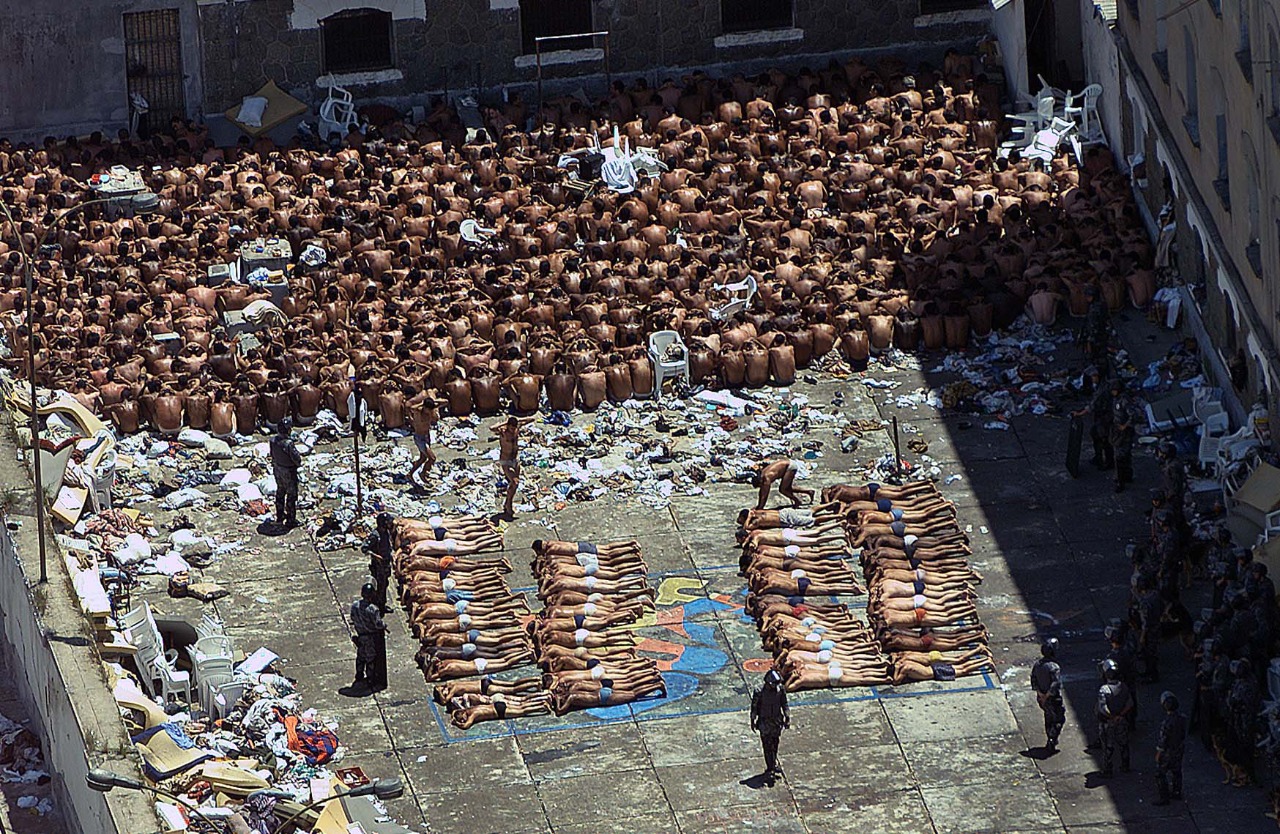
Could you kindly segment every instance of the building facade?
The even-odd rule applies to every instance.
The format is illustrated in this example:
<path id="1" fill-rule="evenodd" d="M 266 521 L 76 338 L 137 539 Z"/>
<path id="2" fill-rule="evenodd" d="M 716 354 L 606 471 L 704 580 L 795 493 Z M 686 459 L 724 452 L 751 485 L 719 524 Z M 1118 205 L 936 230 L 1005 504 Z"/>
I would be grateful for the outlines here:
<path id="1" fill-rule="evenodd" d="M 538 75 L 535 51 L 542 51 L 543 78 L 599 83 L 608 75 L 630 79 L 643 74 L 651 83 L 691 70 L 762 69 L 777 61 L 815 64 L 831 56 L 884 50 L 910 58 L 938 59 L 947 45 L 971 49 L 990 26 L 989 0 L 511 0 L 110 0 L 87 4 L 76 0 L 0 1 L 0 28 L 18 59 L 5 61 L 14 71 L 0 76 L 0 135 L 23 139 L 129 125 L 129 93 L 139 93 L 150 102 L 150 119 L 215 116 L 270 80 L 312 106 L 325 96 L 315 81 L 330 74 L 359 98 L 405 107 L 427 102 L 432 94 L 490 92 L 514 86 L 531 89 Z M 608 33 L 584 38 L 559 37 L 593 32 Z"/>
<path id="2" fill-rule="evenodd" d="M 1280 20 L 1274 0 L 1210 0 L 1189 3 L 1176 0 L 1119 0 L 1114 9 L 1113 50 L 1100 40 L 1094 42 L 1091 73 L 1107 81 L 1116 97 L 1109 127 L 1112 149 L 1137 165 L 1134 188 L 1150 217 L 1156 218 L 1167 205 L 1174 223 L 1178 271 L 1196 290 L 1198 314 L 1211 346 L 1209 358 L 1221 381 L 1234 386 L 1246 408 L 1260 398 L 1275 412 L 1280 384 L 1280 361 L 1274 348 L 1280 335 L 1280 104 Z"/>

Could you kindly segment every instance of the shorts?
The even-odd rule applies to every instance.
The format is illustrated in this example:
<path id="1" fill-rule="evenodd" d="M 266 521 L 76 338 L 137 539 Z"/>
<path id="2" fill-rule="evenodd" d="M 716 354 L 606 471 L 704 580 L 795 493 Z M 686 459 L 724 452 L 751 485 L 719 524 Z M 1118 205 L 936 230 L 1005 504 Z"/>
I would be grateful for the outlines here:
<path id="1" fill-rule="evenodd" d="M 811 511 L 789 507 L 779 510 L 779 519 L 781 524 L 786 528 L 804 528 L 813 526 L 815 523 L 815 519 Z"/>
<path id="2" fill-rule="evenodd" d="M 429 449 L 427 435 L 419 434 L 414 433 L 413 438 L 414 442 L 419 452 L 424 453 Z"/>
<path id="3" fill-rule="evenodd" d="M 503 473 L 510 477 L 518 477 L 520 473 L 520 466 L 518 460 L 503 460 L 499 459 L 498 464 Z"/>
<path id="4" fill-rule="evenodd" d="M 598 555 L 598 549 L 595 544 L 588 542 L 577 542 L 578 553 L 585 554 Z"/>

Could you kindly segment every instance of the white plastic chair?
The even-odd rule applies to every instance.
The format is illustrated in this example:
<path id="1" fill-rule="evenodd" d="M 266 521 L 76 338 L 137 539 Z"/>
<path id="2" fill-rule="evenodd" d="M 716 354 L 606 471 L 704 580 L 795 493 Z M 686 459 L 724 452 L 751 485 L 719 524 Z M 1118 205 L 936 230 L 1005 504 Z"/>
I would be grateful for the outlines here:
<path id="1" fill-rule="evenodd" d="M 216 695 L 225 691 L 228 686 L 233 682 L 233 675 L 229 673 L 213 673 L 199 679 L 197 684 L 198 688 L 199 703 L 207 712 L 212 713 Z"/>
<path id="2" fill-rule="evenodd" d="M 352 93 L 336 84 L 328 77 L 323 77 L 317 81 L 317 87 L 328 88 L 328 94 L 324 102 L 320 105 L 317 131 L 322 141 L 329 141 L 330 136 L 335 133 L 343 137 L 354 128 L 359 126 L 359 120 L 353 102 Z"/>
<path id="3" fill-rule="evenodd" d="M 660 397 L 664 379 L 681 375 L 687 384 L 690 379 L 688 349 L 678 333 L 670 329 L 652 333 L 649 340 L 649 355 L 654 367 L 654 397 Z M 678 345 L 681 350 L 679 359 L 667 359 L 667 351 L 673 345 Z"/>
<path id="4" fill-rule="evenodd" d="M 1203 424 L 1211 416 L 1225 412 L 1222 402 L 1222 393 L 1220 389 L 1206 386 L 1199 386 L 1193 390 L 1192 412 L 1196 419 Z"/>
<path id="5" fill-rule="evenodd" d="M 758 291 L 758 283 L 753 275 L 748 275 L 744 280 L 730 284 L 716 284 L 714 289 L 735 297 L 720 307 L 710 311 L 710 317 L 715 321 L 723 321 L 729 318 L 748 307 Z"/>
<path id="6" fill-rule="evenodd" d="M 247 683 L 242 680 L 233 680 L 228 682 L 211 684 L 208 688 L 209 694 L 209 702 L 206 708 L 214 720 L 224 718 L 241 698 L 243 698 L 247 688 Z"/>
<path id="7" fill-rule="evenodd" d="M 196 626 L 197 639 L 213 636 L 221 636 L 225 634 L 225 625 L 222 620 L 207 613 L 202 616 L 201 620 Z"/>
<path id="8" fill-rule="evenodd" d="M 1067 135 L 1076 127 L 1074 123 L 1054 117 L 1050 126 L 1035 133 L 1030 144 L 1020 152 L 1024 158 L 1041 160 L 1045 165 L 1050 164 L 1057 153 L 1058 148 Z"/>
<path id="9" fill-rule="evenodd" d="M 225 635 L 211 635 L 197 639 L 191 656 L 202 662 L 206 660 L 217 659 L 223 659 L 229 661 L 234 661 L 234 646 L 231 638 Z"/>
<path id="10" fill-rule="evenodd" d="M 1088 139 L 1093 137 L 1093 126 L 1100 126 L 1097 113 L 1097 103 L 1103 91 L 1103 87 L 1099 84 L 1095 83 L 1087 86 L 1082 92 L 1082 103 L 1078 106 L 1069 106 L 1064 108 L 1064 114 L 1067 118 L 1075 120 L 1079 116 L 1078 123 L 1081 136 Z"/>
<path id="11" fill-rule="evenodd" d="M 1037 104 L 1034 110 L 1008 115 L 1009 119 L 1022 122 L 1022 128 L 1015 127 L 1014 131 L 1023 130 L 1023 137 L 1029 137 L 1048 126 L 1054 116 L 1056 98 L 1050 93 L 1042 93 L 1037 100 Z"/>
<path id="12" fill-rule="evenodd" d="M 1216 468 L 1218 464 L 1218 454 L 1223 444 L 1228 438 L 1229 419 L 1227 413 L 1223 413 L 1209 417 L 1201 426 L 1198 447 L 1198 463 L 1205 468 Z"/>
<path id="13" fill-rule="evenodd" d="M 152 664 L 156 677 L 159 679 L 162 699 L 165 703 L 169 702 L 172 696 L 180 692 L 183 696 L 183 703 L 191 704 L 191 686 L 190 673 L 178 670 L 175 665 L 176 653 L 171 653 L 155 658 Z"/>

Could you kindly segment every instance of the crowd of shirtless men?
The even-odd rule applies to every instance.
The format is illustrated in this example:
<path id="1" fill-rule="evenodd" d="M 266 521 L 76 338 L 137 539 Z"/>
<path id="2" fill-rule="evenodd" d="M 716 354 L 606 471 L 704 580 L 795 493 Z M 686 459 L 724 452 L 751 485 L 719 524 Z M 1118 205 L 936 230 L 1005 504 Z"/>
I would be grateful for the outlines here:
<path id="1" fill-rule="evenodd" d="M 414 634 L 421 642 L 416 661 L 455 725 L 465 730 L 478 722 L 627 704 L 643 696 L 665 696 L 665 685 L 653 660 L 639 656 L 629 626 L 654 607 L 655 592 L 647 584 L 648 571 L 636 541 L 595 544 L 586 542 L 534 541 L 531 565 L 542 610 L 534 616 L 523 593 L 512 593 L 502 576 L 513 570 L 506 558 L 476 554 L 502 548 L 501 536 L 486 519 L 434 517 L 426 520 L 400 519 L 396 522 L 393 568 Z M 542 676 L 504 680 L 497 673 L 536 664 Z"/>
<path id="2" fill-rule="evenodd" d="M 772 653 L 788 690 L 948 680 L 993 669 L 993 659 L 976 612 L 974 587 L 981 577 L 968 566 L 968 540 L 956 523 L 954 506 L 943 499 L 930 481 L 902 485 L 833 486 L 822 491 L 821 503 L 805 510 L 793 490 L 781 489 L 793 505 L 779 510 L 763 509 L 765 492 L 758 508 L 740 512 L 741 567 L 749 586 L 747 612 L 756 619 L 764 647 Z M 853 618 L 845 598 L 867 594 L 867 624 Z M 861 588 L 846 560 L 858 551 L 869 590 Z"/>
<path id="3" fill-rule="evenodd" d="M 446 105 L 417 126 L 391 122 L 334 150 L 276 146 L 268 138 L 220 149 L 190 125 L 145 142 L 94 136 L 16 148 L 0 140 L 0 195 L 18 222 L 0 222 L 0 316 L 10 367 L 22 374 L 31 348 L 42 383 L 67 390 L 126 434 L 145 426 L 172 433 L 187 425 L 227 437 L 290 417 L 305 426 L 327 407 L 344 420 L 355 384 L 385 427 L 426 436 L 438 412 L 591 408 L 652 390 L 648 335 L 671 328 L 687 342 L 692 384 L 736 386 L 784 382 L 833 349 L 855 364 L 888 347 L 958 348 L 1029 311 L 1038 319 L 1052 317 L 1061 298 L 1079 315 L 1095 285 L 1111 305 L 1146 302 L 1154 289 L 1151 250 L 1122 177 L 1105 148 L 1091 148 L 1080 167 L 1062 154 L 1046 168 L 996 156 L 1001 130 L 998 95 L 967 56 L 949 53 L 941 68 L 850 60 L 821 70 L 716 79 L 698 73 L 658 89 L 618 84 L 596 109 L 568 100 L 548 103 L 529 131 L 519 102 L 486 113 L 488 130 L 469 134 Z M 261 238 L 286 239 L 295 258 L 308 246 L 325 250 L 325 263 L 296 263 L 279 316 L 266 316 L 254 346 L 225 329 L 222 315 L 269 296 L 242 282 L 208 286 L 207 267 L 231 261 L 243 243 Z M 641 177 L 630 193 L 574 188 L 556 162 L 562 153 L 610 138 L 616 125 L 632 144 L 652 147 L 669 171 Z M 114 164 L 141 169 L 160 202 L 155 215 L 114 218 L 92 207 L 51 229 L 53 216 L 92 196 L 81 184 Z M 730 286 L 751 277 L 759 287 L 750 307 L 719 317 Z M 34 298 L 24 297 L 21 250 L 31 251 L 37 267 Z M 466 220 L 493 231 L 479 244 L 462 238 Z M 28 302 L 34 304 L 35 334 L 25 325 Z"/>

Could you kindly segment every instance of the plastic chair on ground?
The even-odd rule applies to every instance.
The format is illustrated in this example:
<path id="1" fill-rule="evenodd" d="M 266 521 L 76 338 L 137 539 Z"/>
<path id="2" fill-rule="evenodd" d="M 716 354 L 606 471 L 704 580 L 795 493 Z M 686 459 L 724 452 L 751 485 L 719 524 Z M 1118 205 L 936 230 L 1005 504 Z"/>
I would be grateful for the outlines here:
<path id="1" fill-rule="evenodd" d="M 1071 131 L 1075 129 L 1075 123 L 1054 117 L 1049 126 L 1035 133 L 1029 146 L 1022 150 L 1021 154 L 1024 158 L 1040 160 L 1047 166 L 1052 162 L 1062 142 Z"/>
<path id="2" fill-rule="evenodd" d="M 1208 418 L 1201 426 L 1198 447 L 1198 463 L 1205 468 L 1215 468 L 1218 463 L 1218 453 L 1228 435 L 1228 415 L 1224 412 Z"/>
<path id="3" fill-rule="evenodd" d="M 1021 127 L 1014 127 L 1015 132 L 1021 130 L 1024 137 L 1029 137 L 1048 126 L 1053 118 L 1056 107 L 1056 100 L 1052 94 L 1045 94 L 1041 93 L 1034 110 L 1008 115 L 1007 118 L 1023 123 Z"/>
<path id="4" fill-rule="evenodd" d="M 744 280 L 730 284 L 717 284 L 713 288 L 731 296 L 731 300 L 720 307 L 710 311 L 711 320 L 718 321 L 727 320 L 741 311 L 747 309 L 757 292 L 759 286 L 754 276 L 748 275 Z"/>
<path id="5" fill-rule="evenodd" d="M 243 698 L 247 689 L 247 683 L 243 680 L 232 680 L 228 682 L 211 684 L 208 688 L 209 698 L 207 710 L 215 720 L 226 717 L 238 701 Z"/>
<path id="6" fill-rule="evenodd" d="M 165 703 L 169 702 L 173 696 L 179 693 L 183 694 L 183 703 L 191 704 L 191 684 L 190 673 L 176 669 L 176 651 L 157 657 L 153 662 L 152 666 L 159 681 L 162 699 Z"/>
<path id="7" fill-rule="evenodd" d="M 197 639 L 212 636 L 221 636 L 225 634 L 225 623 L 220 619 L 215 616 L 206 613 L 202 617 L 200 621 L 196 626 Z"/>
<path id="8" fill-rule="evenodd" d="M 649 342 L 649 355 L 654 367 L 654 395 L 660 397 L 664 379 L 681 376 L 687 384 L 690 378 L 688 350 L 677 331 L 664 330 L 651 334 Z"/>
<path id="9" fill-rule="evenodd" d="M 228 686 L 233 682 L 234 677 L 230 672 L 209 674 L 197 682 L 199 703 L 207 712 L 212 713 L 216 695 L 225 691 Z M 231 709 L 229 704 L 226 709 Z"/>
<path id="10" fill-rule="evenodd" d="M 322 141 L 329 141 L 331 135 L 337 133 L 339 137 L 344 136 L 359 125 L 359 119 L 354 106 L 352 93 L 334 83 L 330 77 L 323 77 L 317 81 L 317 86 L 328 90 L 328 95 L 319 107 L 317 131 Z"/>
<path id="11" fill-rule="evenodd" d="M 1192 414 L 1203 425 L 1211 416 L 1226 413 L 1222 402 L 1222 393 L 1220 389 L 1206 386 L 1201 386 L 1193 390 Z"/>
<path id="12" fill-rule="evenodd" d="M 1069 106 L 1064 108 L 1064 114 L 1067 118 L 1076 120 L 1079 127 L 1080 135 L 1086 139 L 1094 138 L 1094 127 L 1100 128 L 1101 124 L 1097 112 L 1097 103 L 1103 91 L 1102 85 L 1095 83 L 1087 86 L 1082 92 L 1082 100 L 1079 106 Z"/>

